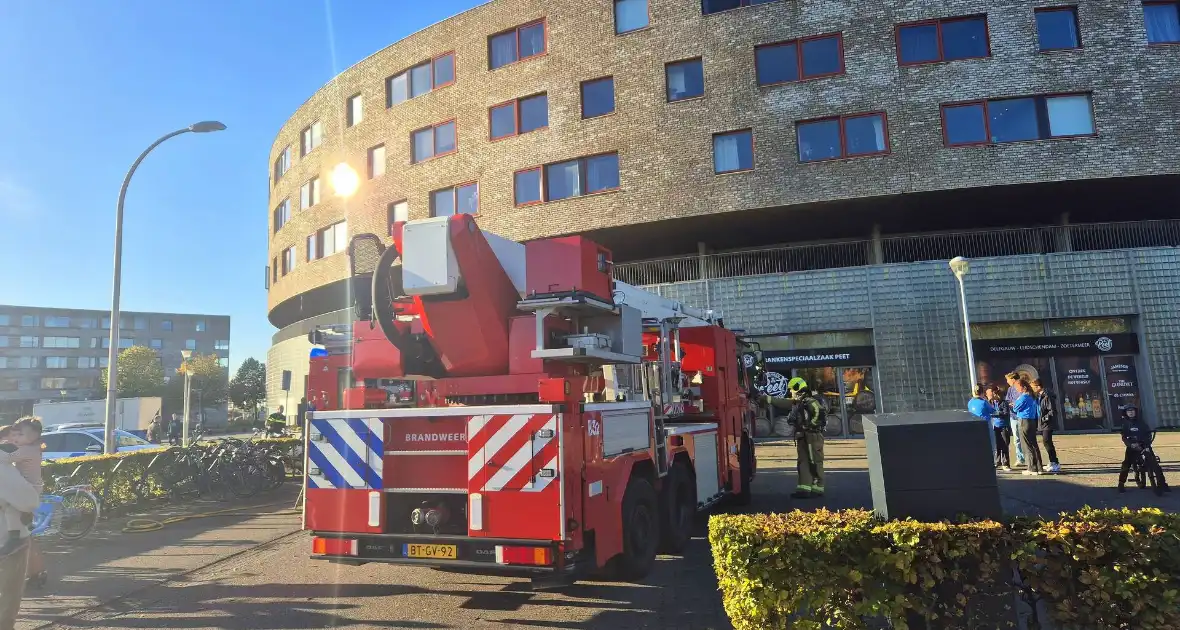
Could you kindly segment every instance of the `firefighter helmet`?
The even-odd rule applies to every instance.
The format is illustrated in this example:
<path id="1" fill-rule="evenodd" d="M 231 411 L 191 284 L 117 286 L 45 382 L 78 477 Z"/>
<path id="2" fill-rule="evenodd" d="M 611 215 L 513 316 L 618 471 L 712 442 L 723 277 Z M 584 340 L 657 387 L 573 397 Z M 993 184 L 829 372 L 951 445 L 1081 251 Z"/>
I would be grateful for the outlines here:
<path id="1" fill-rule="evenodd" d="M 791 394 L 799 394 L 805 392 L 808 386 L 805 380 L 799 377 L 793 377 L 788 384 L 788 389 Z"/>

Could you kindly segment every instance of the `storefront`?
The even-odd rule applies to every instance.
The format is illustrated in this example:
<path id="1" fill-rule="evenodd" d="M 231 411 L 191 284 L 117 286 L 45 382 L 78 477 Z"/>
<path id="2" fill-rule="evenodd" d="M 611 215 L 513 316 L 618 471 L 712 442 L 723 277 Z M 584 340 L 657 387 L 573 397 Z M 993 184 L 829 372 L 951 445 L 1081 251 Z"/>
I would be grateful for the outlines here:
<path id="1" fill-rule="evenodd" d="M 825 433 L 830 436 L 863 435 L 863 415 L 878 412 L 876 360 L 871 331 L 837 331 L 835 332 L 766 336 L 753 339 L 761 348 L 768 376 L 765 386 L 765 392 L 775 396 L 787 396 L 787 384 L 791 378 L 800 377 L 806 380 L 813 393 L 828 409 L 828 420 Z M 784 434 L 780 427 L 775 433 Z"/>
<path id="2" fill-rule="evenodd" d="M 1030 380 L 1039 379 L 1056 398 L 1060 408 L 1059 430 L 1074 432 L 1111 430 L 1116 427 L 1121 409 L 1128 405 L 1141 406 L 1137 364 L 1141 347 L 1128 317 L 1113 318 L 1062 320 L 973 325 L 973 335 L 991 336 L 997 333 L 1021 333 L 1018 337 L 976 339 L 973 344 L 979 382 L 998 386 L 1006 392 L 1005 374 L 1015 372 Z"/>

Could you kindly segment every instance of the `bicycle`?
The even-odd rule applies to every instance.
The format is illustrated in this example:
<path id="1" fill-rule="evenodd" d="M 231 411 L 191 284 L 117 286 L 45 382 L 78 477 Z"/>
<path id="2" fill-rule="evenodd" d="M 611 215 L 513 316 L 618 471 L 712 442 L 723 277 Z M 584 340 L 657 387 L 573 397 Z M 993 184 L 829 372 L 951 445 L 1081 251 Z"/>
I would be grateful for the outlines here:
<path id="1" fill-rule="evenodd" d="M 1165 480 L 1159 456 L 1155 454 L 1152 445 L 1156 436 L 1155 432 L 1153 431 L 1147 444 L 1140 449 L 1137 458 L 1132 464 L 1132 469 L 1135 481 L 1139 488 L 1143 489 L 1150 485 L 1154 493 L 1159 496 L 1170 490 Z"/>
<path id="2" fill-rule="evenodd" d="M 63 488 L 58 494 L 47 494 L 42 496 L 42 502 L 34 512 L 30 532 L 31 536 L 42 537 L 54 535 L 70 541 L 81 539 L 93 530 L 100 516 L 100 501 L 89 486 L 77 485 Z M 65 485 L 69 481 L 69 477 L 58 477 L 58 485 Z"/>

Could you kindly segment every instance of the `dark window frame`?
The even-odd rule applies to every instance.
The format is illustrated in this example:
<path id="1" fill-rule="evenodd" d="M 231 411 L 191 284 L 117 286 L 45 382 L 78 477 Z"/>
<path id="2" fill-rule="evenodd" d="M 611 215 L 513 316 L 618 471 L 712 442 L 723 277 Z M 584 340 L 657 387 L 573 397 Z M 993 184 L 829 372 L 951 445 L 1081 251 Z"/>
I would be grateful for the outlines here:
<path id="1" fill-rule="evenodd" d="M 618 22 L 617 5 L 621 0 L 612 0 L 612 17 L 613 29 L 616 36 L 623 36 L 632 33 L 641 32 L 652 28 L 651 21 L 651 0 L 644 0 L 647 13 L 647 24 L 641 27 L 620 32 L 618 29 Z"/>
<path id="2" fill-rule="evenodd" d="M 1145 7 L 1148 5 L 1170 5 L 1177 7 L 1178 19 L 1180 22 L 1180 1 L 1176 0 L 1144 0 L 1141 4 Z M 1153 42 L 1147 39 L 1147 45 L 1150 47 L 1161 47 L 1176 46 L 1180 45 L 1180 41 L 1169 41 Z M 1146 40 L 1148 34 L 1145 14 L 1143 19 L 1144 25 L 1144 35 Z"/>
<path id="3" fill-rule="evenodd" d="M 387 224 L 391 229 L 395 222 L 396 206 L 402 204 L 406 204 L 407 215 L 406 220 L 409 221 L 409 202 L 408 198 L 402 198 L 387 204 L 386 208 L 387 216 Z"/>
<path id="4" fill-rule="evenodd" d="M 547 55 L 549 51 L 549 30 L 546 16 L 541 18 L 506 29 L 492 34 L 487 37 L 487 46 L 488 70 L 493 71 Z M 510 33 L 515 33 L 516 51 L 514 60 L 499 66 L 492 67 L 492 39 Z M 522 30 L 537 25 L 542 25 L 542 51 L 525 57 L 521 57 L 520 34 Z"/>
<path id="5" fill-rule="evenodd" d="M 756 84 L 760 87 L 768 87 L 846 75 L 846 63 L 842 32 L 840 32 L 828 33 L 788 40 L 756 45 L 754 57 L 755 75 Z M 758 66 L 758 50 L 768 48 L 780 47 L 794 45 L 796 49 L 796 60 L 798 79 L 785 81 L 778 81 L 767 83 L 761 83 L 759 79 Z M 833 38 L 837 39 L 838 44 L 839 70 L 835 72 L 818 74 L 810 76 L 805 75 L 804 68 L 803 44 L 807 42 Z"/>
<path id="6" fill-rule="evenodd" d="M 1029 142 L 1096 137 L 1099 135 L 1097 122 L 1095 116 L 1092 92 L 1054 92 L 1040 94 L 959 101 L 940 104 L 940 121 L 944 146 L 950 148 L 1019 144 Z M 1045 101 L 1050 98 L 1084 96 L 1089 98 L 1090 106 L 1090 121 L 1094 131 L 1087 134 L 1071 134 L 1032 139 L 997 142 L 991 141 L 990 116 L 990 102 L 1029 99 Z M 949 108 L 972 106 L 981 105 L 983 110 L 984 133 L 986 140 L 979 142 L 968 142 L 951 144 L 948 137 L 945 110 Z"/>
<path id="7" fill-rule="evenodd" d="M 740 0 L 740 6 L 712 12 L 705 12 L 705 0 L 701 0 L 701 8 L 702 16 L 724 14 L 729 12 L 747 8 L 754 6 L 759 6 L 765 4 L 774 4 L 775 0 L 770 0 L 766 2 L 762 2 L 755 4 L 750 1 L 752 0 Z"/>
<path id="8" fill-rule="evenodd" d="M 666 103 L 677 103 L 701 99 L 705 98 L 707 91 L 707 87 L 704 74 L 703 61 L 703 55 L 666 62 L 664 65 L 664 82 Z M 701 67 L 702 87 L 700 94 L 677 99 L 672 99 L 668 83 L 668 70 L 670 66 L 683 64 L 694 61 L 699 62 Z"/>
<path id="9" fill-rule="evenodd" d="M 281 267 L 281 277 L 285 277 L 292 272 L 296 266 L 297 254 L 297 246 L 293 244 L 289 247 L 282 249 L 279 255 L 279 260 Z M 291 253 L 290 259 L 288 259 L 287 252 L 290 251 Z"/>
<path id="10" fill-rule="evenodd" d="M 367 179 L 371 180 L 383 176 L 388 170 L 388 152 L 384 143 L 380 143 L 369 147 L 366 151 L 366 159 Z M 382 160 L 383 164 L 382 173 L 376 175 L 374 167 L 376 163 L 374 159 L 375 152 L 380 148 L 384 154 Z M 456 145 L 457 143 L 457 135 L 456 137 Z"/>
<path id="11" fill-rule="evenodd" d="M 431 190 L 428 194 L 429 213 L 432 218 L 436 217 L 434 203 L 434 193 L 450 190 L 455 211 L 451 216 L 459 214 L 470 214 L 470 216 L 479 218 L 481 209 L 481 201 L 478 180 L 470 180 L 446 187 Z M 458 211 L 459 205 L 457 195 L 460 188 L 473 185 L 476 186 L 476 210 L 472 213 L 463 213 Z"/>
<path id="12" fill-rule="evenodd" d="M 410 132 L 409 140 L 410 142 L 410 164 L 421 164 L 438 158 L 457 153 L 459 150 L 459 137 L 457 123 L 457 119 L 453 118 L 416 129 Z M 416 134 L 427 130 L 431 130 L 432 143 L 431 156 L 418 160 L 415 159 L 414 150 L 415 147 L 414 140 Z M 452 124 L 454 129 L 454 149 L 443 153 L 437 153 L 437 133 L 439 128 L 448 124 Z"/>
<path id="13" fill-rule="evenodd" d="M 714 133 L 711 137 L 711 147 L 713 155 L 713 171 L 714 175 L 724 175 L 751 172 L 755 170 L 756 154 L 756 142 L 753 127 L 746 128 Z M 750 140 L 751 160 L 749 168 L 740 168 L 732 170 L 722 171 L 718 171 L 716 167 L 716 138 L 724 136 L 736 135 L 739 134 L 749 134 Z"/>
<path id="14" fill-rule="evenodd" d="M 548 129 L 549 127 L 549 109 L 548 96 L 547 92 L 543 91 L 493 105 L 488 110 L 488 139 L 492 142 L 504 140 L 525 134 Z M 546 125 L 525 132 L 521 132 L 521 111 L 520 102 L 542 96 L 546 97 Z M 514 126 L 512 134 L 497 136 L 493 136 L 492 119 L 492 111 L 503 107 L 512 105 Z"/>
<path id="15" fill-rule="evenodd" d="M 364 121 L 364 103 L 363 94 L 359 92 L 349 96 L 346 100 L 346 127 L 350 128 Z M 362 115 L 360 121 L 354 120 L 353 103 L 356 99 L 360 99 Z"/>
<path id="16" fill-rule="evenodd" d="M 292 219 L 292 213 L 290 209 L 290 197 L 287 197 L 277 205 L 275 207 L 272 212 L 273 212 L 272 220 L 274 225 L 273 232 L 275 234 Z M 285 205 L 286 207 L 287 219 L 280 222 L 280 211 Z"/>
<path id="17" fill-rule="evenodd" d="M 621 163 L 618 150 L 613 151 L 605 151 L 567 159 L 558 160 L 518 170 L 513 173 L 513 199 L 515 207 L 523 207 L 563 201 L 583 197 L 614 193 L 622 190 Z M 616 157 L 616 161 L 619 165 L 619 182 L 616 186 L 559 199 L 548 199 L 549 189 L 547 178 L 547 168 L 554 165 L 572 162 L 577 162 L 579 170 L 579 182 L 584 190 L 586 189 L 587 173 L 587 162 L 593 158 L 612 155 Z M 541 173 L 540 183 L 541 191 L 541 201 L 522 204 L 517 205 L 515 197 L 515 174 L 539 169 Z"/>
<path id="18" fill-rule="evenodd" d="M 796 157 L 801 164 L 809 164 L 842 160 L 887 156 L 891 154 L 891 139 L 887 112 L 883 110 L 833 116 L 827 116 L 796 121 L 795 125 L 796 137 Z M 818 159 L 814 160 L 803 160 L 799 154 L 799 127 L 806 124 L 824 122 L 834 120 L 838 121 L 841 155 L 836 157 Z M 883 125 L 883 132 L 884 150 L 872 153 L 865 153 L 854 155 L 848 155 L 846 124 L 848 120 L 861 118 L 876 117 L 881 117 Z"/>
<path id="19" fill-rule="evenodd" d="M 1075 34 L 1077 42 L 1077 46 L 1066 48 L 1051 48 L 1047 49 L 1042 47 L 1038 26 L 1037 38 L 1038 52 L 1043 53 L 1053 53 L 1065 51 L 1081 50 L 1084 46 L 1081 35 L 1080 22 L 1078 11 L 1078 5 L 1055 5 L 1057 6 L 1039 7 L 1034 8 L 1034 26 L 1036 26 L 1036 19 L 1038 15 L 1042 13 L 1069 12 L 1073 20 Z"/>
<path id="20" fill-rule="evenodd" d="M 455 50 L 450 50 L 434 56 L 427 60 L 410 65 L 403 70 L 389 76 L 385 79 L 386 107 L 388 109 L 400 104 L 428 94 L 434 91 L 453 85 L 457 82 L 457 60 Z M 423 65 L 428 65 L 430 69 L 430 79 L 431 87 L 425 92 L 417 96 L 413 96 L 412 75 L 412 70 Z M 449 55 L 452 59 L 452 81 L 440 84 L 435 84 L 435 63 L 440 59 Z M 394 79 L 406 75 L 406 99 L 393 104 L 391 87 Z"/>
<path id="21" fill-rule="evenodd" d="M 899 66 L 917 66 L 941 63 L 947 63 L 977 59 L 987 59 L 992 57 L 992 51 L 990 41 L 990 23 L 986 13 L 933 19 L 895 24 L 895 53 Z M 983 19 L 986 50 L 986 54 L 980 56 L 964 57 L 949 60 L 945 58 L 943 35 L 943 24 Z M 938 60 L 906 62 L 902 60 L 901 43 L 901 30 L 904 28 L 928 26 L 933 25 L 937 27 Z"/>
<path id="22" fill-rule="evenodd" d="M 612 115 L 617 112 L 617 92 L 615 88 L 614 74 L 586 80 L 579 82 L 579 107 L 581 119 L 588 120 Z M 584 90 L 586 85 L 600 82 L 608 80 L 611 82 L 611 90 L 612 102 L 610 111 L 600 114 L 596 114 L 592 116 L 586 116 L 585 109 L 585 94 Z"/>
<path id="23" fill-rule="evenodd" d="M 324 247 L 324 238 L 326 233 L 330 230 L 334 232 L 337 226 L 343 224 L 347 224 L 347 219 L 336 221 L 322 228 L 315 230 L 313 234 L 309 235 L 309 239 L 314 239 L 315 250 L 313 259 L 310 247 L 305 258 L 308 263 L 319 261 L 336 254 L 346 252 L 348 248 L 348 242 L 343 249 L 335 250 L 330 254 L 325 254 Z"/>

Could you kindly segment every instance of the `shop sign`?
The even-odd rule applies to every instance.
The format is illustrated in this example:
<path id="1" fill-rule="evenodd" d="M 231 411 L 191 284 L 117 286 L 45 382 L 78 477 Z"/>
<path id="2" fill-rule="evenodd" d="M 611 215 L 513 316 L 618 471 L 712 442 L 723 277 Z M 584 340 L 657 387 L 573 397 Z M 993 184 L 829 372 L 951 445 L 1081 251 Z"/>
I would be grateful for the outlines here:
<path id="1" fill-rule="evenodd" d="M 763 359 L 767 370 L 783 371 L 798 368 L 821 367 L 868 366 L 876 365 L 874 346 L 815 349 L 763 351 Z"/>
<path id="2" fill-rule="evenodd" d="M 1083 335 L 974 341 L 972 346 L 976 355 L 992 357 L 1003 356 L 1024 357 L 1084 356 L 1115 354 L 1138 354 L 1139 348 L 1137 336 L 1132 333 L 1098 335 Z"/>
<path id="3" fill-rule="evenodd" d="M 1138 406 L 1139 391 L 1136 368 L 1132 361 L 1133 357 L 1126 356 L 1106 360 L 1106 369 L 1107 391 L 1113 405 L 1119 412 L 1129 405 Z"/>

